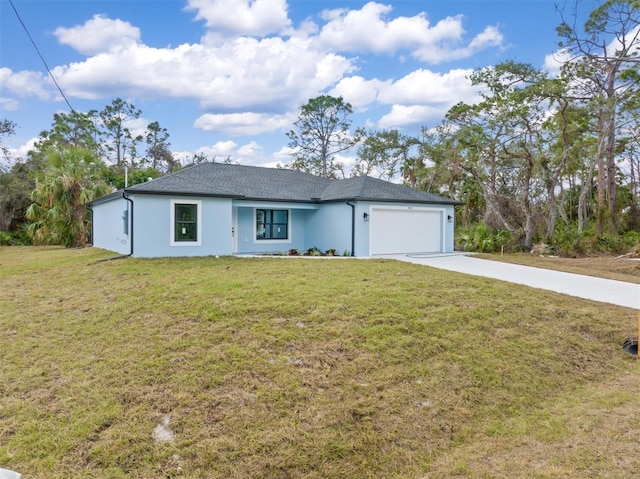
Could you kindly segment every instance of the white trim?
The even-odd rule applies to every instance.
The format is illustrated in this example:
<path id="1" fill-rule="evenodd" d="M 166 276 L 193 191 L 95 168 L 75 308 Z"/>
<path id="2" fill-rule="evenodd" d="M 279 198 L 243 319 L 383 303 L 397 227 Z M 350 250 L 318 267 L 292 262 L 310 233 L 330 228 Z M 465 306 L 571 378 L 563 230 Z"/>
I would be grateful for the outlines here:
<path id="1" fill-rule="evenodd" d="M 171 199 L 170 204 L 170 223 L 169 227 L 170 235 L 170 246 L 180 246 L 189 247 L 202 245 L 202 200 L 178 199 Z M 195 204 L 197 207 L 197 241 L 175 241 L 174 231 L 175 223 L 175 204 Z"/>
<path id="2" fill-rule="evenodd" d="M 233 199 L 232 201 L 232 205 L 237 207 L 244 208 L 273 209 L 278 209 L 282 210 L 286 209 L 309 210 L 316 210 L 320 209 L 322 205 L 312 203 L 273 201 L 261 200 L 263 201 L 257 200 L 253 201 Z"/>
<path id="3" fill-rule="evenodd" d="M 438 207 L 401 206 L 390 206 L 375 204 L 369 206 L 369 222 L 375 221 L 373 209 L 384 210 L 398 210 L 407 211 L 416 210 L 421 211 L 440 212 L 440 217 L 441 228 L 440 235 L 440 251 L 442 252 L 446 251 L 446 208 Z M 369 255 L 376 255 L 372 251 L 372 244 L 373 240 L 371 232 L 371 222 L 369 225 Z"/>
<path id="4" fill-rule="evenodd" d="M 291 228 L 292 220 L 292 210 L 288 208 L 266 207 L 253 207 L 253 244 L 288 244 L 292 243 L 292 226 Z M 287 224 L 287 240 L 279 239 L 257 239 L 257 217 L 256 219 L 258 209 L 271 210 L 286 210 L 288 219 Z"/>

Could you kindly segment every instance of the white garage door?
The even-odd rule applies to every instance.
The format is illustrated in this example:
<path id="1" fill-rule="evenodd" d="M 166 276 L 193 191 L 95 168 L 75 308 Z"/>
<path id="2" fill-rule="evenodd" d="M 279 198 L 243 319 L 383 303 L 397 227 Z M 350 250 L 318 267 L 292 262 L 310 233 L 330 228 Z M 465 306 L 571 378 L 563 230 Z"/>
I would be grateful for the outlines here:
<path id="1" fill-rule="evenodd" d="M 421 253 L 442 252 L 442 241 L 441 212 L 436 210 L 418 209 L 407 209 L 373 208 L 371 212 L 370 225 L 370 236 L 371 254 Z"/>

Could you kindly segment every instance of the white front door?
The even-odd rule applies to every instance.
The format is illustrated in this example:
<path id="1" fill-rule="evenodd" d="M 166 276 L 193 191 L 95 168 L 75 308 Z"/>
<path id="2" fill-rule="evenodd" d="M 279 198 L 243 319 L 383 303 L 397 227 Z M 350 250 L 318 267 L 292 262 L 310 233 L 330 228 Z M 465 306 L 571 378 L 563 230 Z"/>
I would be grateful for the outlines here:
<path id="1" fill-rule="evenodd" d="M 238 249 L 238 211 L 238 207 L 232 207 L 232 226 L 231 230 L 232 248 L 232 252 L 233 254 L 237 253 Z"/>

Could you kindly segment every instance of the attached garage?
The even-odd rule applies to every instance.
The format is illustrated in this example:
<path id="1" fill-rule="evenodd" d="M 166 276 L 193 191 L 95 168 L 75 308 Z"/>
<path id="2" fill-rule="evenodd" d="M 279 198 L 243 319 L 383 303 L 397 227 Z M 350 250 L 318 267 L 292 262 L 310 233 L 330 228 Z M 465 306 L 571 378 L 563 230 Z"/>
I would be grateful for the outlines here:
<path id="1" fill-rule="evenodd" d="M 372 207 L 370 215 L 370 255 L 408 253 L 431 253 L 444 251 L 443 238 L 443 210 L 434 208 L 406 207 Z"/>

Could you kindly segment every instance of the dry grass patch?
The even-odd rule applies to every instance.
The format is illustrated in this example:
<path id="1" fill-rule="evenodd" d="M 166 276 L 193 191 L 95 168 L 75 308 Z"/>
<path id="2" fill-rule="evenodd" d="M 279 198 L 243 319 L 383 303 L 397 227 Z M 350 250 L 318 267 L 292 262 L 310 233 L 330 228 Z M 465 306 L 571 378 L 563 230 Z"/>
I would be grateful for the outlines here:
<path id="1" fill-rule="evenodd" d="M 464 444 L 439 457 L 432 467 L 433 477 L 525 477 L 550 479 L 584 477 L 622 478 L 635 477 L 640 467 L 640 444 L 632 439 L 640 432 L 637 420 L 637 412 L 640 407 L 640 389 L 636 364 L 631 371 L 623 372 L 596 385 L 583 386 L 568 394 L 561 395 L 530 414 L 496 423 L 480 433 L 472 444 Z"/>
<path id="2" fill-rule="evenodd" d="M 611 478 L 633 466 L 634 437 L 624 434 L 617 443 L 590 441 L 605 413 L 613 437 L 636 405 L 634 391 L 624 395 L 623 382 L 639 380 L 637 362 L 622 352 L 621 341 L 635 329 L 636 311 L 391 260 L 323 260 L 268 258 L 194 258 L 95 262 L 110 254 L 96 249 L 79 250 L 0 248 L 0 337 L 4 338 L 0 388 L 0 466 L 20 471 L 27 478 L 148 478 L 152 477 L 225 478 L 338 478 L 515 477 L 549 477 L 550 466 L 582 476 L 594 471 Z M 553 462 L 541 465 L 531 459 L 554 448 Z M 621 469 L 607 469 L 612 456 L 626 463 Z M 158 441 L 158 426 L 167 427 L 169 441 Z M 528 452 L 514 454 L 516 444 L 530 444 Z M 580 460 L 598 447 L 599 455 Z"/>
<path id="3" fill-rule="evenodd" d="M 572 258 L 545 256 L 527 253 L 501 255 L 495 254 L 487 254 L 477 255 L 481 258 L 549 269 L 621 281 L 633 283 L 640 283 L 640 260 L 636 258 L 631 258 L 607 256 Z"/>

